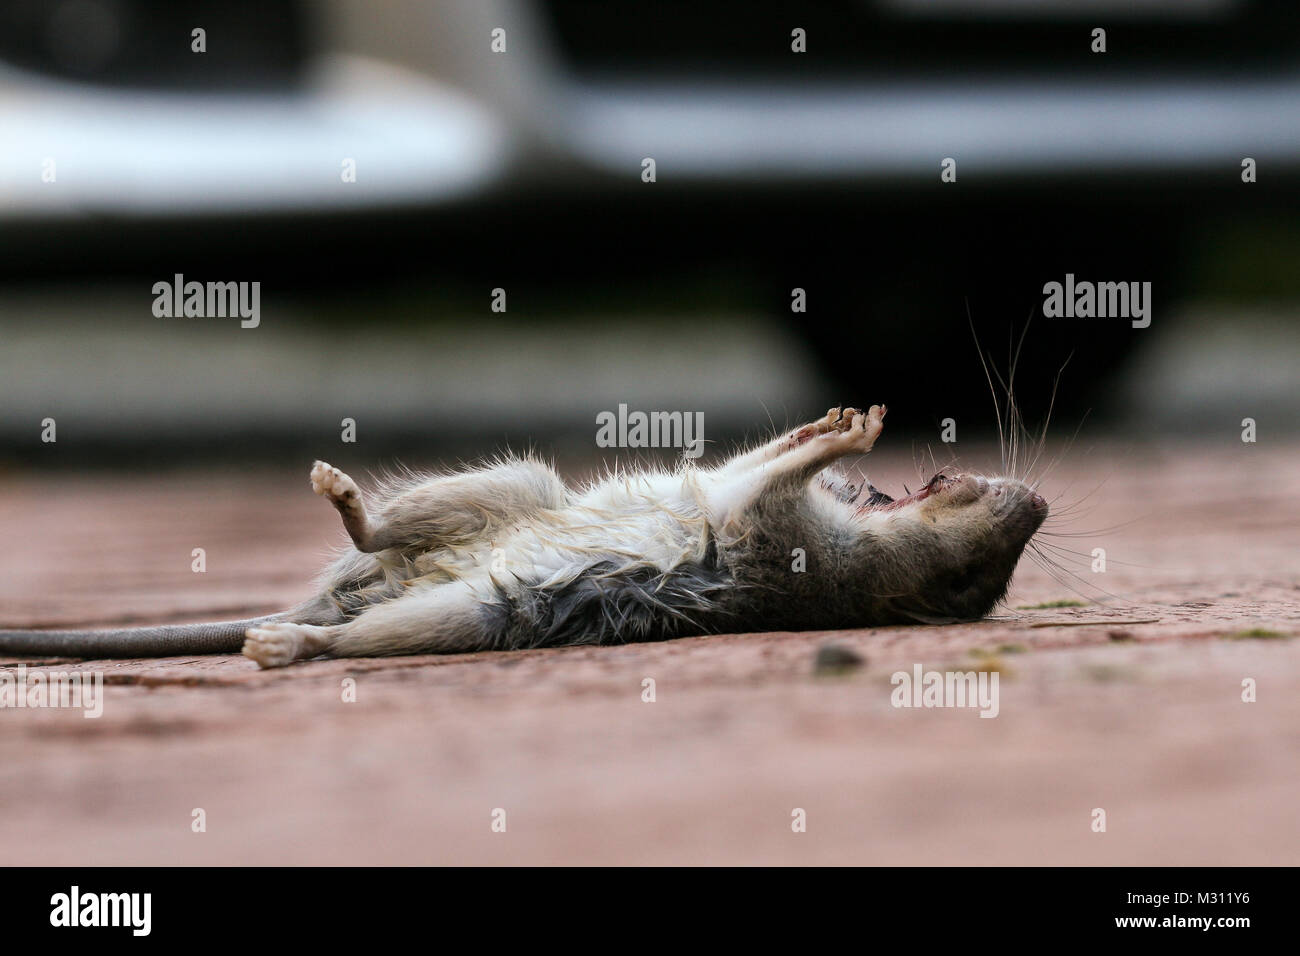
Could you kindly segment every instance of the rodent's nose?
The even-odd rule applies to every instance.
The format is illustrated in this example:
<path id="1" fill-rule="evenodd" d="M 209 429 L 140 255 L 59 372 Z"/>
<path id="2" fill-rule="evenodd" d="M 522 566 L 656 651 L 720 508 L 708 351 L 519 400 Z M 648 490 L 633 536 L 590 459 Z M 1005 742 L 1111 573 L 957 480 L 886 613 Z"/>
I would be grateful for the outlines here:
<path id="1" fill-rule="evenodd" d="M 1048 504 L 1044 497 L 1039 494 L 1035 493 L 1030 496 L 1030 502 L 1033 509 L 1037 512 L 1046 512 L 1048 508 Z"/>

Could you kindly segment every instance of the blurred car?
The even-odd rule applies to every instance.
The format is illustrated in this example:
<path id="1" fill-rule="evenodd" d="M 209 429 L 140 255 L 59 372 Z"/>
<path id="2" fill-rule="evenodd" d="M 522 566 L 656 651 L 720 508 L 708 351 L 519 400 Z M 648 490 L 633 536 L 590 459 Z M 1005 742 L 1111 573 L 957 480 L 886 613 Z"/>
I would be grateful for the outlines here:
<path id="1" fill-rule="evenodd" d="M 307 282 L 340 238 L 374 243 L 360 270 L 442 270 L 473 281 L 508 259 L 512 276 L 548 284 L 610 274 L 656 283 L 665 275 L 739 267 L 771 310 L 788 315 L 792 288 L 807 289 L 809 340 L 843 380 L 855 377 L 860 356 L 818 328 L 851 326 L 870 332 L 874 349 L 913 359 L 876 372 L 892 395 L 911 396 L 935 378 L 977 374 L 969 353 L 923 349 L 917 329 L 964 329 L 968 312 L 981 332 L 996 337 L 1034 311 L 1043 282 L 1071 274 L 1153 282 L 1164 306 L 1186 286 L 1185 238 L 1222 210 L 1266 209 L 1280 194 L 1242 194 L 1241 163 L 1248 156 L 1274 185 L 1300 166 L 1300 16 L 1294 3 L 1266 0 L 814 0 L 807 3 L 562 0 L 229 0 L 220 4 L 134 0 L 0 0 L 0 245 L 9 275 L 142 268 L 163 252 L 235 263 L 248 256 Z M 1134 340 L 1120 325 L 1100 326 L 1083 341 L 1046 323 L 1027 344 L 1032 357 L 1060 356 L 1067 341 L 1102 362 Z M 654 187 L 641 180 L 645 157 L 657 163 Z M 956 183 L 940 182 L 943 160 L 955 160 Z M 71 253 L 54 260 L 41 252 L 51 241 Z"/>
<path id="2" fill-rule="evenodd" d="M 796 7 L 768 0 L 698 4 L 677 0 L 450 0 L 177 2 L 161 5 L 139 0 L 5 0 L 0 5 L 0 115 L 6 132 L 4 214 L 239 212 L 425 203 L 514 182 L 542 183 L 562 168 L 570 181 L 636 178 L 646 151 L 655 151 L 664 178 L 682 182 L 817 182 L 834 179 L 872 185 L 937 182 L 940 159 L 956 157 L 961 180 L 1226 173 L 1239 165 L 1243 148 L 1271 167 L 1300 161 L 1299 77 L 1300 19 L 1293 3 L 1247 0 L 827 0 Z M 357 189 L 340 189 L 338 161 L 361 158 Z M 58 159 L 64 190 L 42 189 L 41 162 Z M 1095 27 L 1108 30 L 1105 53 L 1093 53 Z M 793 31 L 803 30 L 807 53 L 793 52 Z M 194 29 L 204 30 L 204 52 L 192 51 Z"/>

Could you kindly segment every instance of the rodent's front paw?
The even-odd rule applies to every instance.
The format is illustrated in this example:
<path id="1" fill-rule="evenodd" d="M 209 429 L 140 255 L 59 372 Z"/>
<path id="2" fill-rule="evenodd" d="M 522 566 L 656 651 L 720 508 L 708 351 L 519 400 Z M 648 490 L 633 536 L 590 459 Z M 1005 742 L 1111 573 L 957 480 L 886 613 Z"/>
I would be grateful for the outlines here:
<path id="1" fill-rule="evenodd" d="M 848 428 L 838 432 L 826 435 L 826 439 L 843 443 L 846 447 L 855 452 L 864 454 L 870 450 L 883 430 L 883 419 L 887 409 L 882 405 L 872 405 L 865 414 L 853 409 L 853 414 Z M 846 409 L 846 417 L 850 410 Z"/>
<path id="2" fill-rule="evenodd" d="M 817 423 L 819 432 L 824 434 L 834 432 L 842 433 L 847 431 L 851 428 L 854 417 L 862 413 L 856 408 L 839 406 L 829 409 L 824 419 Z"/>
<path id="3" fill-rule="evenodd" d="M 848 431 L 852 426 L 853 417 L 861 413 L 856 408 L 838 406 L 830 408 L 823 419 L 801 426 L 790 435 L 790 447 L 796 447 L 815 437 L 831 434 L 841 434 Z"/>

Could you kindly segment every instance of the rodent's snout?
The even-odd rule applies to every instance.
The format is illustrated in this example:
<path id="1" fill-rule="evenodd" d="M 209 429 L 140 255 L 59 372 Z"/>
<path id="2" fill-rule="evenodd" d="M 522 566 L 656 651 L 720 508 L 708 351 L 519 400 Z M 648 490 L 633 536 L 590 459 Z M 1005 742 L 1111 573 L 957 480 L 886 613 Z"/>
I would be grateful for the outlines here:
<path id="1" fill-rule="evenodd" d="M 1010 516 L 1017 514 L 1031 518 L 1035 528 L 1045 520 L 1049 510 L 1049 505 L 1045 498 L 1020 481 L 1007 478 L 997 478 L 986 482 L 990 497 L 990 505 L 995 515 Z"/>

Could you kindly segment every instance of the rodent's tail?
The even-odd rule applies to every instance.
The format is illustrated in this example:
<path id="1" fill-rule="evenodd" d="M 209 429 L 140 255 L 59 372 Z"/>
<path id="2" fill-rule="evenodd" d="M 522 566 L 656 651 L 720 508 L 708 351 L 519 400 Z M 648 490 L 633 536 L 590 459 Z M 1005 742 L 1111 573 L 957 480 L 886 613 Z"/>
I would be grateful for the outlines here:
<path id="1" fill-rule="evenodd" d="M 19 655 L 42 655 L 79 658 L 124 658 L 157 657 L 196 654 L 226 654 L 239 652 L 243 645 L 245 630 L 256 625 L 283 619 L 283 613 L 243 620 L 185 625 L 167 625 L 135 628 L 91 631 L 71 630 L 0 630 L 0 653 Z"/>

